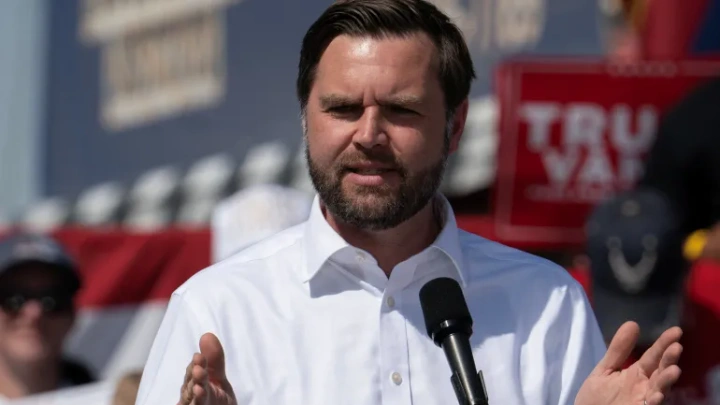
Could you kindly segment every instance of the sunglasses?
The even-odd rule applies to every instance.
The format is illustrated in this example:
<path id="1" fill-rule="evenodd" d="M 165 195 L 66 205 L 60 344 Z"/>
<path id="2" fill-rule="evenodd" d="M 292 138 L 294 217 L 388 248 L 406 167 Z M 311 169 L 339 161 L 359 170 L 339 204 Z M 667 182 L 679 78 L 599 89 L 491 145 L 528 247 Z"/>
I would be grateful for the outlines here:
<path id="1" fill-rule="evenodd" d="M 44 314 L 55 314 L 71 312 L 73 308 L 73 299 L 72 295 L 65 292 L 55 291 L 33 292 L 27 291 L 23 292 L 19 291 L 2 291 L 0 294 L 0 309 L 10 314 L 15 314 L 19 313 L 23 306 L 29 302 L 34 301 L 40 303 Z"/>

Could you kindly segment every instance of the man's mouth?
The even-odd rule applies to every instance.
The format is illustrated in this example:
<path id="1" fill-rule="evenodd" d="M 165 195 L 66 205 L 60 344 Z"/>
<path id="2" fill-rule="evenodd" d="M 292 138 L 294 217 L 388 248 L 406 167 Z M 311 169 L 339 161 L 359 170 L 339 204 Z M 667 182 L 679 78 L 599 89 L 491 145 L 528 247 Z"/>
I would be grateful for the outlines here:
<path id="1" fill-rule="evenodd" d="M 393 169 L 377 168 L 348 168 L 347 171 L 358 174 L 363 175 L 379 175 L 393 171 L 395 170 Z"/>

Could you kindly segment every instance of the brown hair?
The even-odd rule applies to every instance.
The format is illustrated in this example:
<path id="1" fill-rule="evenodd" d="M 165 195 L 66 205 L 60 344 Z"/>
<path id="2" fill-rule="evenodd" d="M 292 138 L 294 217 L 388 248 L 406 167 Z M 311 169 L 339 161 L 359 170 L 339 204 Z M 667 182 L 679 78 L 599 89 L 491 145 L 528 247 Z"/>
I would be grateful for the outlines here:
<path id="1" fill-rule="evenodd" d="M 445 96 L 446 116 L 451 116 L 457 108 L 468 96 L 475 74 L 472 59 L 461 32 L 451 20 L 434 5 L 424 0 L 344 0 L 333 3 L 308 29 L 302 43 L 296 89 L 302 112 L 305 111 L 320 58 L 331 41 L 337 36 L 346 35 L 358 37 L 367 36 L 376 38 L 405 37 L 418 33 L 426 33 L 437 48 L 439 60 L 439 79 Z"/>

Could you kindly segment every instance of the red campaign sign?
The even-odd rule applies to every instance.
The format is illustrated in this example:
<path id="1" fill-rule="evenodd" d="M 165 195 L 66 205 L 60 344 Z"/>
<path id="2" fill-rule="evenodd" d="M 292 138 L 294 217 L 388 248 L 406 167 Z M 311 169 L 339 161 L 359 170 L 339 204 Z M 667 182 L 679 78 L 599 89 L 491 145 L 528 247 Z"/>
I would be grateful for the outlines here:
<path id="1" fill-rule="evenodd" d="M 704 80 L 720 71 L 720 63 L 703 61 L 669 62 L 647 62 L 635 65 L 622 65 L 592 61 L 513 61 L 501 65 L 497 73 L 496 91 L 500 107 L 498 170 L 493 209 L 497 237 L 508 243 L 540 243 L 578 245 L 584 242 L 584 223 L 593 206 L 613 193 L 631 187 L 642 173 L 643 160 L 652 144 L 662 114 L 685 94 Z"/>

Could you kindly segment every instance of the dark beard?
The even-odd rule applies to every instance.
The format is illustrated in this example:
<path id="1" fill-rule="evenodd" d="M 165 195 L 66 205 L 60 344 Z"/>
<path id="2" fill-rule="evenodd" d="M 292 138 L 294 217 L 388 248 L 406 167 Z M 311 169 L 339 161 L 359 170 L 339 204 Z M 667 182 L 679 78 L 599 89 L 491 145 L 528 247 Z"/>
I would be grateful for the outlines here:
<path id="1" fill-rule="evenodd" d="M 364 161 L 381 161 L 386 164 L 390 159 L 401 179 L 400 186 L 396 189 L 389 186 L 355 186 L 356 194 L 369 198 L 371 203 L 361 203 L 346 194 L 342 187 L 342 180 L 347 171 L 342 161 L 331 168 L 320 168 L 312 161 L 307 145 L 305 151 L 310 177 L 321 200 L 336 219 L 343 223 L 363 230 L 376 231 L 394 228 L 411 218 L 426 206 L 434 196 L 442 181 L 447 162 L 449 145 L 447 141 L 439 161 L 419 172 L 410 173 L 392 157 L 374 159 L 369 152 L 361 152 L 365 156 Z"/>

